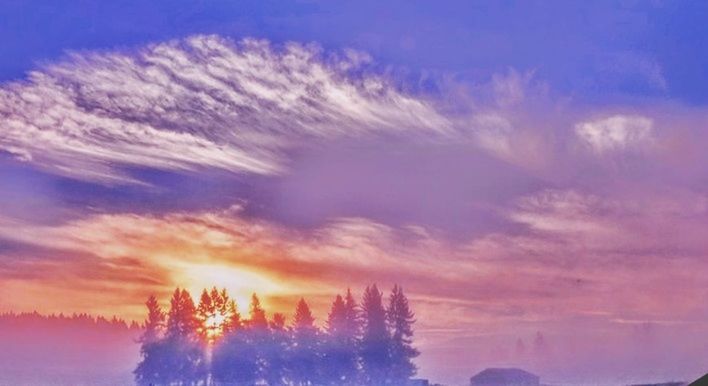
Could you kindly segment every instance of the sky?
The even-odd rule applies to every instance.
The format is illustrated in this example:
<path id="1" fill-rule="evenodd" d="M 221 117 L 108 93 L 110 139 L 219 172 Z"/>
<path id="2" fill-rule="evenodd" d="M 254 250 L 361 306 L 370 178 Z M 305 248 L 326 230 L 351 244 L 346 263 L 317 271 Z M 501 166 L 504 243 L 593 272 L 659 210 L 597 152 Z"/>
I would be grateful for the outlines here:
<path id="1" fill-rule="evenodd" d="M 250 293 L 257 290 L 269 310 L 290 312 L 301 295 L 311 302 L 321 324 L 333 295 L 375 282 L 385 289 L 401 283 L 417 312 L 416 341 L 422 351 L 419 375 L 456 385 L 487 365 L 518 365 L 533 369 L 552 382 L 603 383 L 695 378 L 706 370 L 700 360 L 708 355 L 708 169 L 708 80 L 703 73 L 708 64 L 708 6 L 705 2 L 625 1 L 372 2 L 268 1 L 9 1 L 0 12 L 0 311 L 85 312 L 143 320 L 143 300 L 151 293 L 165 300 L 176 285 L 194 292 L 211 285 L 227 287 L 245 311 Z M 543 354 L 532 344 L 538 331 L 545 337 Z"/>

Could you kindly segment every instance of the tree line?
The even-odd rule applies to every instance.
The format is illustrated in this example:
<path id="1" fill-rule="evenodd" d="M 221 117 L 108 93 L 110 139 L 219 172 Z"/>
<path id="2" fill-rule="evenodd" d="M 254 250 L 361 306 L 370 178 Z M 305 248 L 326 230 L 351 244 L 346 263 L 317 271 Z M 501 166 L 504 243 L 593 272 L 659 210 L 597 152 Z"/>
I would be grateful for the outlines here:
<path id="1" fill-rule="evenodd" d="M 212 289 L 203 291 L 197 305 L 186 290 L 177 288 L 173 293 L 168 311 L 164 312 L 155 297 L 151 296 L 146 303 L 148 313 L 141 339 L 141 360 L 134 372 L 136 383 L 142 385 L 278 385 L 304 386 L 327 385 L 405 385 L 417 370 L 412 360 L 420 353 L 413 345 L 414 314 L 401 287 L 396 284 L 386 300 L 375 284 L 367 287 L 359 305 L 349 289 L 344 296 L 336 295 L 323 328 L 318 327 L 309 306 L 302 297 L 298 302 L 291 323 L 287 323 L 284 314 L 275 313 L 268 319 L 257 295 L 253 294 L 247 318 L 242 318 L 235 302 L 225 290 Z"/>

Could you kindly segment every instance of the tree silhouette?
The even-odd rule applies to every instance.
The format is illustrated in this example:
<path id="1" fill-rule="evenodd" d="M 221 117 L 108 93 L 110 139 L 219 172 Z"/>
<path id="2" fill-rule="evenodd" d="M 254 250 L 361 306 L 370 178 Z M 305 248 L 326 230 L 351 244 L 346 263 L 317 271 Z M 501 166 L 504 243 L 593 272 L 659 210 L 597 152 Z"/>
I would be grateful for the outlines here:
<path id="1" fill-rule="evenodd" d="M 191 296 L 186 290 L 177 288 L 170 301 L 170 309 L 168 313 L 167 328 L 167 335 L 170 337 L 191 338 L 196 334 L 199 329 L 199 321 L 196 314 L 196 309 Z"/>
<path id="2" fill-rule="evenodd" d="M 363 324 L 363 333 L 361 345 L 361 358 L 364 381 L 369 384 L 376 385 L 387 383 L 387 377 L 391 363 L 389 354 L 390 342 L 390 337 L 386 321 L 386 312 L 383 305 L 382 298 L 382 294 L 374 283 L 372 286 L 366 287 L 362 302 Z"/>
<path id="3" fill-rule="evenodd" d="M 254 385 L 257 383 L 259 374 L 259 360 L 256 346 L 253 341 L 250 333 L 246 330 L 240 330 L 235 333 L 229 335 L 216 345 L 213 352 L 211 367 L 211 372 L 213 377 L 216 381 L 229 384 L 244 385 Z"/>
<path id="4" fill-rule="evenodd" d="M 250 307 L 248 324 L 251 329 L 260 330 L 264 330 L 268 328 L 268 323 L 265 312 L 260 303 L 258 296 L 254 293 L 252 296 Z"/>
<path id="5" fill-rule="evenodd" d="M 232 333 L 243 327 L 241 316 L 238 310 L 235 300 L 232 299 L 228 301 L 226 308 L 226 315 L 223 328 L 223 334 L 227 335 Z"/>
<path id="6" fill-rule="evenodd" d="M 325 383 L 332 385 L 351 385 L 357 382 L 358 363 L 357 358 L 358 336 L 359 330 L 357 322 L 356 305 L 350 290 L 348 291 L 346 303 L 341 295 L 337 295 L 332 305 L 327 321 L 327 335 L 324 344 L 323 354 L 325 377 Z"/>
<path id="7" fill-rule="evenodd" d="M 320 376 L 319 366 L 320 356 L 319 332 L 317 328 L 314 324 L 314 318 L 309 307 L 302 297 L 297 305 L 293 321 L 292 332 L 292 336 L 293 344 L 290 363 L 290 374 L 294 385 L 302 386 L 313 384 L 318 384 Z"/>
<path id="8" fill-rule="evenodd" d="M 390 355 L 391 359 L 391 365 L 389 377 L 392 384 L 397 385 L 405 385 L 408 381 L 417 371 L 416 367 L 411 360 L 419 355 L 419 351 L 413 347 L 413 330 L 412 326 L 415 322 L 414 315 L 409 306 L 409 303 L 400 286 L 395 285 L 391 294 L 387 311 L 387 315 L 391 333 Z"/>
<path id="9" fill-rule="evenodd" d="M 198 381 L 206 376 L 204 351 L 200 342 L 198 332 L 200 324 L 196 314 L 196 308 L 190 294 L 185 290 L 176 289 L 170 302 L 171 306 L 168 314 L 166 339 L 163 343 L 172 354 L 168 356 L 168 365 L 171 370 L 167 378 L 168 382 L 180 384 L 189 384 Z"/>
<path id="10" fill-rule="evenodd" d="M 200 322 L 199 331 L 198 331 L 201 338 L 205 341 L 207 341 L 217 333 L 215 331 L 217 327 L 213 324 L 216 319 L 216 309 L 212 297 L 208 291 L 205 288 L 201 294 L 199 303 L 197 307 L 197 316 Z"/>
<path id="11" fill-rule="evenodd" d="M 151 295 L 145 303 L 148 310 L 148 315 L 144 325 L 144 331 L 140 341 L 144 343 L 151 343 L 156 341 L 161 338 L 164 332 L 166 315 L 160 306 L 155 296 Z"/>
<path id="12" fill-rule="evenodd" d="M 197 307 L 186 290 L 177 288 L 172 295 L 168 312 L 163 312 L 154 296 L 150 297 L 146 303 L 148 314 L 141 339 L 141 360 L 134 372 L 137 385 L 200 385 L 223 384 L 248 386 L 255 385 L 311 386 L 320 385 L 404 385 L 417 369 L 412 361 L 419 353 L 413 346 L 413 333 L 414 315 L 400 286 L 394 286 L 386 309 L 383 304 L 383 295 L 374 284 L 365 289 L 361 311 L 349 289 L 344 297 L 337 295 L 333 302 L 323 330 L 319 329 L 309 306 L 303 297 L 298 301 L 290 328 L 286 327 L 285 316 L 276 312 L 269 321 L 257 295 L 253 293 L 248 320 L 242 321 L 236 304 L 224 290 L 203 290 Z M 109 324 L 122 322 L 117 320 L 111 321 L 99 318 L 96 323 Z"/>
<path id="13" fill-rule="evenodd" d="M 155 296 L 151 295 L 145 303 L 148 310 L 148 314 L 145 324 L 144 331 L 140 339 L 141 346 L 140 353 L 142 358 L 134 372 L 135 380 L 138 385 L 147 385 L 163 383 L 169 371 L 169 369 L 163 359 L 165 357 L 164 348 L 160 341 L 164 332 L 165 314 L 162 310 Z"/>
<path id="14" fill-rule="evenodd" d="M 291 348 L 291 344 L 289 332 L 286 328 L 286 323 L 285 316 L 280 313 L 274 313 L 272 319 L 269 324 L 270 330 L 269 339 L 261 350 L 265 365 L 265 369 L 264 374 L 266 383 L 271 386 L 280 385 L 289 385 L 288 380 L 290 376 L 288 358 Z"/>

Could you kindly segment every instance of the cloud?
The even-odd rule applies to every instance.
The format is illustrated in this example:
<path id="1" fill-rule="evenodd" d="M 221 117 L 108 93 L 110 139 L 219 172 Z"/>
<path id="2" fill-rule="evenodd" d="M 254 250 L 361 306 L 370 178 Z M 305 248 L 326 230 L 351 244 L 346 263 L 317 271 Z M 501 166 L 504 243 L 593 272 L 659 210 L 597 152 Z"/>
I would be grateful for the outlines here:
<path id="1" fill-rule="evenodd" d="M 244 309 L 251 291 L 259 291 L 269 311 L 290 313 L 297 296 L 306 296 L 321 323 L 333 295 L 347 287 L 358 289 L 375 281 L 384 289 L 396 281 L 404 286 L 417 313 L 416 339 L 426 356 L 420 359 L 424 370 L 433 368 L 438 348 L 451 365 L 463 370 L 468 364 L 461 359 L 473 355 L 485 361 L 508 360 L 507 356 L 489 352 L 489 348 L 511 346 L 519 335 L 547 331 L 558 356 L 591 349 L 610 332 L 617 339 L 626 339 L 632 328 L 623 321 L 672 320 L 674 325 L 690 325 L 686 337 L 704 329 L 705 260 L 705 198 L 693 196 L 645 198 L 640 202 L 607 198 L 575 190 L 547 190 L 521 197 L 501 214 L 528 228 L 519 232 L 496 232 L 453 242 L 434 229 L 419 225 L 394 227 L 363 218 L 337 218 L 312 231 L 302 231 L 245 216 L 240 206 L 222 211 L 176 212 L 162 215 L 92 214 L 60 224 L 40 225 L 4 218 L 0 219 L 0 238 L 38 248 L 42 253 L 26 248 L 3 252 L 4 265 L 0 265 L 0 294 L 9 299 L 5 305 L 19 311 L 37 307 L 49 312 L 90 310 L 114 313 L 139 320 L 143 315 L 141 301 L 151 292 L 166 300 L 173 286 L 187 287 L 196 294 L 202 286 L 226 286 Z M 584 338 L 567 344 L 564 336 L 574 336 L 580 327 Z M 595 362 L 591 358 L 578 359 L 579 368 Z M 59 296 L 45 297 L 48 291 Z"/>
<path id="2" fill-rule="evenodd" d="M 616 115 L 609 117 L 591 121 L 587 121 L 576 124 L 575 128 L 575 132 L 579 139 L 597 153 L 601 153 L 631 149 L 637 149 L 645 145 L 651 144 L 653 131 L 653 121 L 649 118 L 641 116 L 631 115 Z"/>
<path id="3" fill-rule="evenodd" d="M 59 174 L 100 182 L 132 181 L 123 167 L 146 167 L 166 170 L 187 171 L 203 168 L 218 168 L 241 173 L 276 174 L 287 168 L 286 152 L 319 140 L 387 134 L 423 132 L 441 136 L 450 130 L 449 122 L 424 101 L 399 93 L 378 76 L 352 76 L 350 70 L 362 64 L 362 55 L 347 51 L 343 55 L 326 57 L 316 47 L 291 43 L 277 48 L 264 41 L 246 40 L 235 42 L 212 36 L 197 36 L 184 40 L 152 45 L 133 52 L 117 52 L 73 54 L 66 60 L 31 73 L 28 80 L 4 85 L 0 91 L 0 114 L 3 119 L 3 135 L 0 139 L 0 148 L 19 159 Z"/>
<path id="4" fill-rule="evenodd" d="M 498 73 L 492 75 L 491 84 L 496 101 L 501 106 L 508 106 L 521 103 L 525 98 L 534 74 L 531 70 L 520 74 L 516 69 L 510 68 L 506 74 Z"/>

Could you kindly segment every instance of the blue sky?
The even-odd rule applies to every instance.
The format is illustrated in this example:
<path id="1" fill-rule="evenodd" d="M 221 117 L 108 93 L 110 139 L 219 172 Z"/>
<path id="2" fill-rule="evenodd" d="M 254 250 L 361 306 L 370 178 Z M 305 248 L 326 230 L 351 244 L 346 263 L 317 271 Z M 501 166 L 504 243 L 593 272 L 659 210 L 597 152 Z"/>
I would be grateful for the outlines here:
<path id="1" fill-rule="evenodd" d="M 600 1 L 596 2 L 552 1 L 543 2 L 511 1 L 489 2 L 449 1 L 441 4 L 422 1 L 359 2 L 273 1 L 126 1 L 104 2 L 68 1 L 8 1 L 0 12 L 1 25 L 0 79 L 17 79 L 40 63 L 57 59 L 67 50 L 110 49 L 166 40 L 198 33 L 213 33 L 234 37 L 255 36 L 278 42 L 292 40 L 305 42 L 314 41 L 328 48 L 352 47 L 368 52 L 380 62 L 418 72 L 448 72 L 472 82 L 510 66 L 522 70 L 534 70 L 555 89 L 593 103 L 610 103 L 647 98 L 665 98 L 693 104 L 705 104 L 707 84 L 702 72 L 708 63 L 708 54 L 704 49 L 708 34 L 704 26 L 708 5 L 700 1 Z"/>

